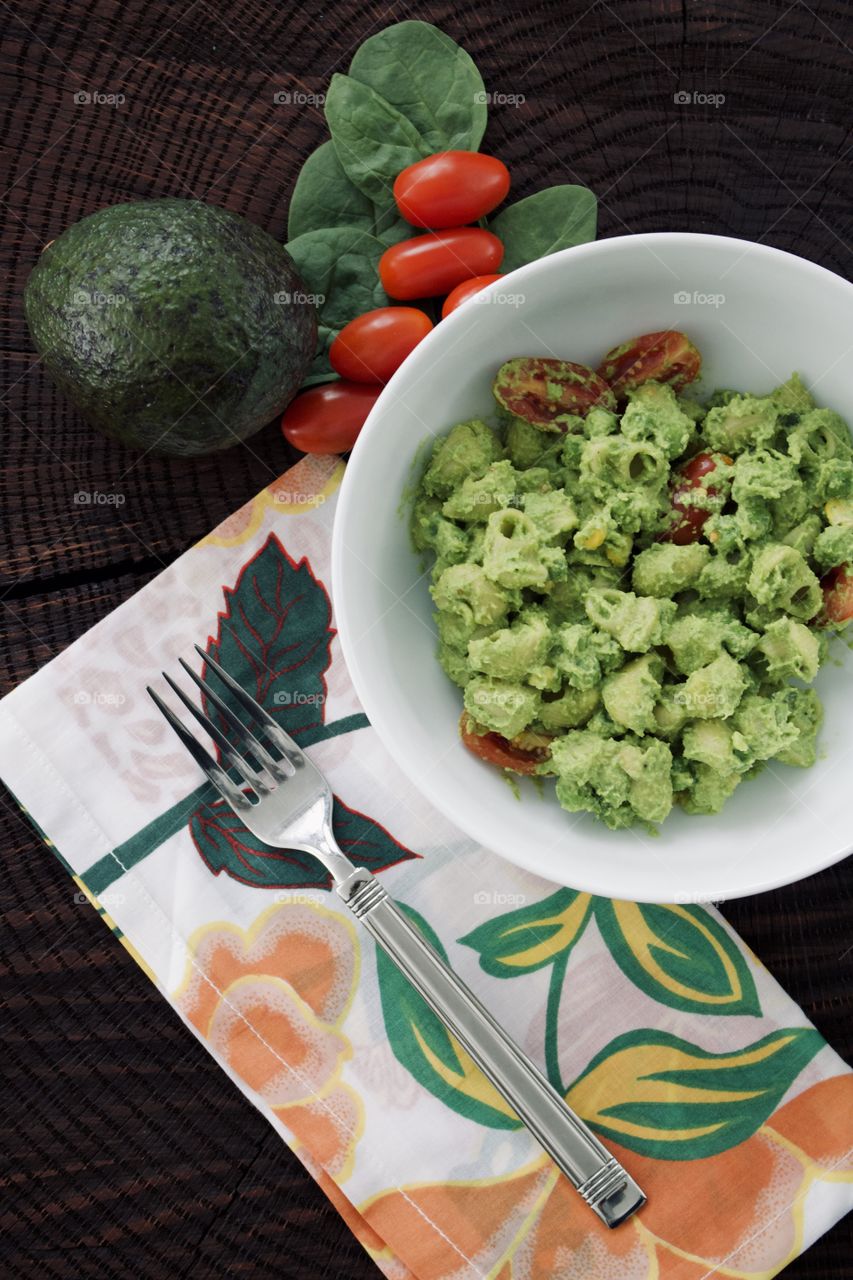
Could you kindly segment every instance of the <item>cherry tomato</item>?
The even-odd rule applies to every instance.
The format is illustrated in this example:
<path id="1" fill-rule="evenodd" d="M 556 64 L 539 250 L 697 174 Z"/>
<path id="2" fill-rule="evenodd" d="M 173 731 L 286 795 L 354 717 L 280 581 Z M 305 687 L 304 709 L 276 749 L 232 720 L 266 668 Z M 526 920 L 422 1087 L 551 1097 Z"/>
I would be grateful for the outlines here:
<path id="1" fill-rule="evenodd" d="M 533 775 L 538 766 L 548 759 L 548 748 L 524 749 L 516 746 L 509 740 L 493 731 L 480 736 L 471 731 L 467 714 L 463 713 L 460 723 L 460 734 L 464 746 L 475 755 L 488 763 L 504 769 L 508 769 L 520 774 Z"/>
<path id="2" fill-rule="evenodd" d="M 385 292 L 395 299 L 408 300 L 448 293 L 464 280 L 496 271 L 503 259 L 504 247 L 498 237 L 485 230 L 472 227 L 458 227 L 408 239 L 391 246 L 382 255 L 379 262 L 379 273 Z"/>
<path id="3" fill-rule="evenodd" d="M 449 293 L 442 306 L 441 315 L 443 319 L 470 298 L 494 282 L 502 278 L 500 273 L 474 277 L 459 284 Z"/>
<path id="4" fill-rule="evenodd" d="M 283 434 L 288 443 L 305 453 L 332 454 L 347 452 L 352 448 L 364 422 L 382 390 L 380 386 L 344 381 L 338 381 L 308 389 L 293 400 L 284 413 L 281 425 Z"/>
<path id="5" fill-rule="evenodd" d="M 610 385 L 618 399 L 623 398 L 626 392 L 650 380 L 671 384 L 675 391 L 680 391 L 697 377 L 701 366 L 701 354 L 683 333 L 676 331 L 661 331 L 643 335 L 615 347 L 605 355 L 597 371 Z"/>
<path id="6" fill-rule="evenodd" d="M 507 195 L 510 185 L 510 172 L 499 159 L 476 152 L 452 150 L 430 156 L 405 168 L 394 181 L 393 193 L 400 215 L 412 225 L 423 228 L 446 229 L 477 221 L 498 206 Z"/>
<path id="7" fill-rule="evenodd" d="M 362 383 L 385 383 L 432 328 L 432 321 L 422 310 L 406 307 L 384 307 L 367 312 L 348 323 L 335 338 L 329 350 L 329 358 L 332 368 L 343 378 Z"/>
<path id="8" fill-rule="evenodd" d="M 853 571 L 848 563 L 832 568 L 820 581 L 824 597 L 824 605 L 823 614 L 818 618 L 818 622 L 824 625 L 843 623 L 853 618 Z"/>
<path id="9" fill-rule="evenodd" d="M 688 481 L 695 485 L 700 484 L 703 477 L 716 470 L 718 458 L 726 465 L 732 465 L 732 459 L 726 455 L 721 454 L 716 457 L 712 454 L 707 452 L 701 452 L 690 459 L 679 468 L 680 473 Z"/>
<path id="10" fill-rule="evenodd" d="M 556 420 L 565 414 L 582 416 L 595 406 L 613 409 L 616 403 L 613 393 L 604 380 L 586 366 L 553 358 L 521 357 L 506 362 L 499 370 L 493 385 L 493 391 L 498 403 L 512 414 L 546 430 L 566 430 Z"/>
<path id="11" fill-rule="evenodd" d="M 662 540 L 671 542 L 677 545 L 685 545 L 697 541 L 701 536 L 704 525 L 710 515 L 709 511 L 693 504 L 685 499 L 696 490 L 694 485 L 679 485 L 672 491 L 671 500 L 672 508 L 677 517 L 672 527 L 662 536 Z"/>
<path id="12" fill-rule="evenodd" d="M 670 529 L 661 537 L 661 541 L 669 541 L 679 545 L 684 545 L 697 541 L 710 514 L 709 510 L 689 499 L 696 495 L 696 489 L 704 489 L 709 497 L 717 496 L 718 490 L 704 484 L 705 477 L 716 471 L 718 464 L 732 465 L 732 459 L 726 455 L 703 452 L 684 463 L 678 472 L 683 479 L 672 489 L 671 504 L 677 518 Z"/>

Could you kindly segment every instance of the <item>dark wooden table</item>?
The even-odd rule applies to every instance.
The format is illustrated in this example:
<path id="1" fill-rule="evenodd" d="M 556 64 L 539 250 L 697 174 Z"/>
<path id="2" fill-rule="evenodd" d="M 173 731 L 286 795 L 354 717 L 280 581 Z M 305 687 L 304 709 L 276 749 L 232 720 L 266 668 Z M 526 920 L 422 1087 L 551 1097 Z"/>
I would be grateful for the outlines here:
<path id="1" fill-rule="evenodd" d="M 5 692 L 70 643 L 285 467 L 289 456 L 275 426 L 222 456 L 185 462 L 137 456 L 95 436 L 55 392 L 33 356 L 19 303 L 22 286 L 41 246 L 78 217 L 112 202 L 171 194 L 219 202 L 284 238 L 288 196 L 301 161 L 325 133 L 318 109 L 274 102 L 281 88 L 319 93 L 367 34 L 402 16 L 431 17 L 476 57 L 492 94 L 524 100 L 494 107 L 486 145 L 509 162 L 519 194 L 553 181 L 584 181 L 601 194 L 601 235 L 675 229 L 732 234 L 780 246 L 849 276 L 852 196 L 849 163 L 853 17 L 852 4 L 705 3 L 683 0 L 407 5 L 345 0 L 339 5 L 90 0 L 72 6 L 29 0 L 14 12 L 1 0 L 6 38 L 2 64 L 5 151 L 3 273 L 11 289 L 1 337 L 7 358 L 4 438 L 0 678 Z M 5 935 L 0 950 L 3 1052 L 0 1272 L 10 1276 L 91 1277 L 371 1277 L 377 1272 L 293 1158 L 182 1026 L 89 907 L 76 902 L 72 883 L 3 796 L 0 874 Z M 850 1058 L 853 1047 L 853 860 L 785 890 L 730 904 L 725 913 L 831 1042 Z M 785 1273 L 803 1280 L 853 1278 L 853 1237 L 848 1219 Z M 74 503 L 82 489 L 125 495 L 122 507 Z M 124 95 L 120 104 L 77 101 L 79 94 Z"/>

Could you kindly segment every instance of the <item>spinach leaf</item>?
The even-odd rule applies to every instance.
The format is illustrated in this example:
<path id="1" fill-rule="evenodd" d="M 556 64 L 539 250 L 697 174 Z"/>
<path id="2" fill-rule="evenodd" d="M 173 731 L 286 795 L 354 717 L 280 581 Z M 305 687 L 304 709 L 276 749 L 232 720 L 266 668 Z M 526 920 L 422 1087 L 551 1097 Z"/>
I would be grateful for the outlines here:
<path id="1" fill-rule="evenodd" d="M 325 103 L 325 113 L 338 160 L 351 182 L 376 205 L 382 208 L 392 199 L 393 182 L 401 170 L 429 154 L 431 149 L 411 122 L 372 88 L 348 76 L 337 73 L 333 76 Z"/>
<path id="2" fill-rule="evenodd" d="M 504 273 L 560 250 L 594 240 L 596 235 L 597 199 L 589 189 L 578 185 L 565 184 L 548 188 L 521 200 L 503 210 L 490 221 L 488 228 L 504 242 L 505 254 L 501 269 Z"/>
<path id="3" fill-rule="evenodd" d="M 381 208 L 349 180 L 337 157 L 333 143 L 329 141 L 320 145 L 306 160 L 295 184 L 289 207 L 288 235 L 292 240 L 305 233 L 333 226 L 355 226 L 377 236 L 387 245 L 413 234 L 413 229 L 400 218 L 393 200 L 390 195 Z"/>
<path id="4" fill-rule="evenodd" d="M 372 233 L 374 228 L 374 207 L 372 201 L 350 182 L 337 159 L 333 144 L 329 141 L 320 145 L 306 160 L 297 179 L 290 202 L 288 218 L 288 236 L 292 240 L 305 233 L 340 225 L 355 225 Z"/>
<path id="5" fill-rule="evenodd" d="M 366 311 L 390 304 L 378 277 L 378 261 L 386 245 L 369 232 L 353 226 L 337 226 L 308 231 L 288 242 L 286 248 L 294 260 L 307 292 L 316 298 L 319 337 L 317 354 L 309 370 L 308 380 L 312 382 L 323 380 L 321 376 L 333 377 L 328 361 L 328 349 L 340 329 L 352 319 Z"/>
<path id="6" fill-rule="evenodd" d="M 428 153 L 449 149 L 477 150 L 485 131 L 487 116 L 487 96 L 482 78 L 471 57 L 446 34 L 431 24 L 419 21 L 405 21 L 386 28 L 365 41 L 354 55 L 350 68 L 350 76 L 380 94 L 413 124 L 427 144 Z"/>
<path id="7" fill-rule="evenodd" d="M 299 390 L 306 390 L 313 386 L 324 384 L 334 381 L 339 380 L 339 375 L 332 370 L 328 362 L 327 350 L 325 347 L 322 353 L 318 352 L 311 367 L 312 371 L 304 378 Z"/>
<path id="8" fill-rule="evenodd" d="M 303 385 L 307 387 L 332 380 L 335 376 L 329 361 L 329 350 L 333 341 L 339 331 L 324 325 L 318 322 L 318 347 Z"/>
<path id="9" fill-rule="evenodd" d="M 368 232 L 355 227 L 337 226 L 308 231 L 287 243 L 286 248 L 293 258 L 308 293 L 318 296 L 318 317 L 321 323 L 338 329 L 359 313 L 389 303 L 378 276 L 378 261 L 385 247 L 380 240 Z"/>

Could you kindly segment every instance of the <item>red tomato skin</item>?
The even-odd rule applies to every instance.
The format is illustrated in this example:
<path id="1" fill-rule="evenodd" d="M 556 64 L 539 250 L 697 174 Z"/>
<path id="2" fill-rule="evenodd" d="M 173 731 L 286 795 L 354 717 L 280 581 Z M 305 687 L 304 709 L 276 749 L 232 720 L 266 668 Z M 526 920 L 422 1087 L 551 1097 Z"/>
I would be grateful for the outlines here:
<path id="1" fill-rule="evenodd" d="M 824 596 L 824 611 L 817 620 L 820 625 L 842 624 L 853 618 L 853 569 L 850 564 L 843 564 L 830 570 L 820 581 Z"/>
<path id="2" fill-rule="evenodd" d="M 379 272 L 383 288 L 393 298 L 405 301 L 448 293 L 463 281 L 477 276 L 497 272 L 504 255 L 503 243 L 493 234 L 483 229 L 471 227 L 458 227 L 411 238 L 391 246 L 382 255 L 379 262 Z"/>
<path id="3" fill-rule="evenodd" d="M 343 381 L 338 381 L 308 389 L 297 396 L 286 409 L 281 422 L 281 427 L 285 440 L 294 447 L 306 453 L 323 454 L 338 454 L 351 450 L 370 411 L 381 393 L 381 386 Z"/>
<path id="4" fill-rule="evenodd" d="M 495 157 L 476 152 L 454 150 L 437 153 L 407 167 L 395 178 L 393 193 L 400 215 L 414 227 L 436 230 L 451 228 L 474 222 L 489 213 L 505 199 L 510 187 L 510 174 L 504 163 Z"/>
<path id="5" fill-rule="evenodd" d="M 500 272 L 481 276 L 476 276 L 457 285 L 450 293 L 444 301 L 441 312 L 441 317 L 445 318 L 470 298 L 484 289 L 489 285 L 502 278 Z"/>
<path id="6" fill-rule="evenodd" d="M 712 454 L 703 451 L 690 459 L 679 468 L 681 473 L 690 484 L 697 485 L 704 476 L 716 470 L 717 463 Z M 725 455 L 720 455 L 725 464 L 732 465 L 732 459 Z"/>
<path id="7" fill-rule="evenodd" d="M 709 511 L 694 505 L 679 500 L 691 492 L 696 486 L 688 485 L 679 485 L 672 491 L 671 504 L 674 512 L 678 514 L 679 520 L 660 539 L 681 546 L 698 541 L 701 536 L 705 523 L 710 515 Z M 717 492 L 710 488 L 709 494 L 713 496 Z"/>
<path id="8" fill-rule="evenodd" d="M 592 408 L 597 406 L 614 410 L 616 403 L 610 387 L 591 369 L 586 366 L 550 357 L 518 357 L 503 363 L 493 383 L 493 392 L 500 405 L 509 412 L 547 430 L 565 431 L 567 427 L 558 420 L 565 415 L 583 416 Z M 560 387 L 556 398 L 552 393 L 553 387 Z"/>
<path id="9" fill-rule="evenodd" d="M 460 735 L 464 746 L 473 754 L 487 763 L 525 775 L 533 775 L 538 767 L 549 757 L 546 749 L 528 750 L 513 746 L 511 742 L 498 733 L 492 732 L 481 735 L 473 733 L 468 727 L 468 716 L 464 712 L 460 721 Z"/>
<path id="10" fill-rule="evenodd" d="M 386 307 L 369 311 L 349 322 L 339 333 L 330 347 L 329 358 L 331 366 L 342 378 L 361 383 L 384 384 L 433 327 L 432 321 L 422 310 L 408 307 Z"/>
<path id="11" fill-rule="evenodd" d="M 670 384 L 675 391 L 680 391 L 698 376 L 701 366 L 701 355 L 685 334 L 678 331 L 658 331 L 634 338 L 612 349 L 604 357 L 597 371 L 611 386 L 617 397 L 623 399 L 627 391 L 651 380 Z"/>
<path id="12" fill-rule="evenodd" d="M 710 515 L 710 511 L 694 504 L 682 500 L 698 488 L 703 488 L 703 479 L 716 470 L 718 459 L 711 454 L 705 452 L 695 455 L 678 469 L 684 480 L 673 488 L 671 496 L 671 506 L 680 518 L 671 528 L 661 535 L 660 540 L 685 545 L 697 541 L 701 537 L 704 525 Z M 723 464 L 732 465 L 732 458 L 721 454 L 717 456 Z M 711 497 L 716 497 L 718 490 L 708 485 L 706 492 Z"/>

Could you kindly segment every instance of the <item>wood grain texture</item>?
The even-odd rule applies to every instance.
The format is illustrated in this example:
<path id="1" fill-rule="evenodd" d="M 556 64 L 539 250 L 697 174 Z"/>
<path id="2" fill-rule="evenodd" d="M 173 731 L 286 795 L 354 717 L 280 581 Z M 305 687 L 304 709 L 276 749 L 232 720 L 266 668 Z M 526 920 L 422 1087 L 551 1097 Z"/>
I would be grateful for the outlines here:
<path id="1" fill-rule="evenodd" d="M 5 391 L 0 607 L 0 679 L 7 690 L 63 648 L 288 465 L 289 453 L 274 425 L 226 454 L 189 462 L 140 456 L 96 437 L 55 393 L 31 349 L 20 303 L 21 289 L 40 248 L 68 224 L 110 202 L 169 194 L 198 196 L 225 205 L 284 239 L 288 195 L 302 159 L 326 135 L 319 108 L 276 103 L 278 90 L 320 93 L 365 36 L 396 18 L 428 17 L 461 41 L 476 59 L 496 100 L 485 144 L 510 164 L 517 196 L 554 181 L 584 181 L 601 195 L 601 235 L 676 229 L 732 234 L 778 246 L 851 275 L 851 109 L 853 6 L 845 0 L 822 4 L 680 0 L 536 0 L 530 3 L 388 5 L 361 0 L 295 6 L 249 0 L 239 8 L 212 0 L 81 0 L 72 7 L 28 0 L 14 11 L 5 7 L 0 84 L 4 151 L 2 268 L 10 299 L 0 321 Z M 6 796 L 0 806 L 0 883 L 5 934 L 0 949 L 4 1089 L 0 1106 L 0 1270 L 4 1275 L 151 1280 L 167 1277 L 367 1278 L 378 1274 L 301 1168 L 173 1015 L 46 852 Z M 784 890 L 727 905 L 727 916 L 839 1051 L 853 1056 L 853 862 Z M 845 1221 L 786 1272 L 794 1280 L 853 1278 L 853 1233 Z M 122 506 L 75 503 L 75 493 L 121 493 Z M 74 101 L 80 93 L 124 95 L 119 105 Z M 678 92 L 725 96 L 722 103 L 674 101 Z"/>

